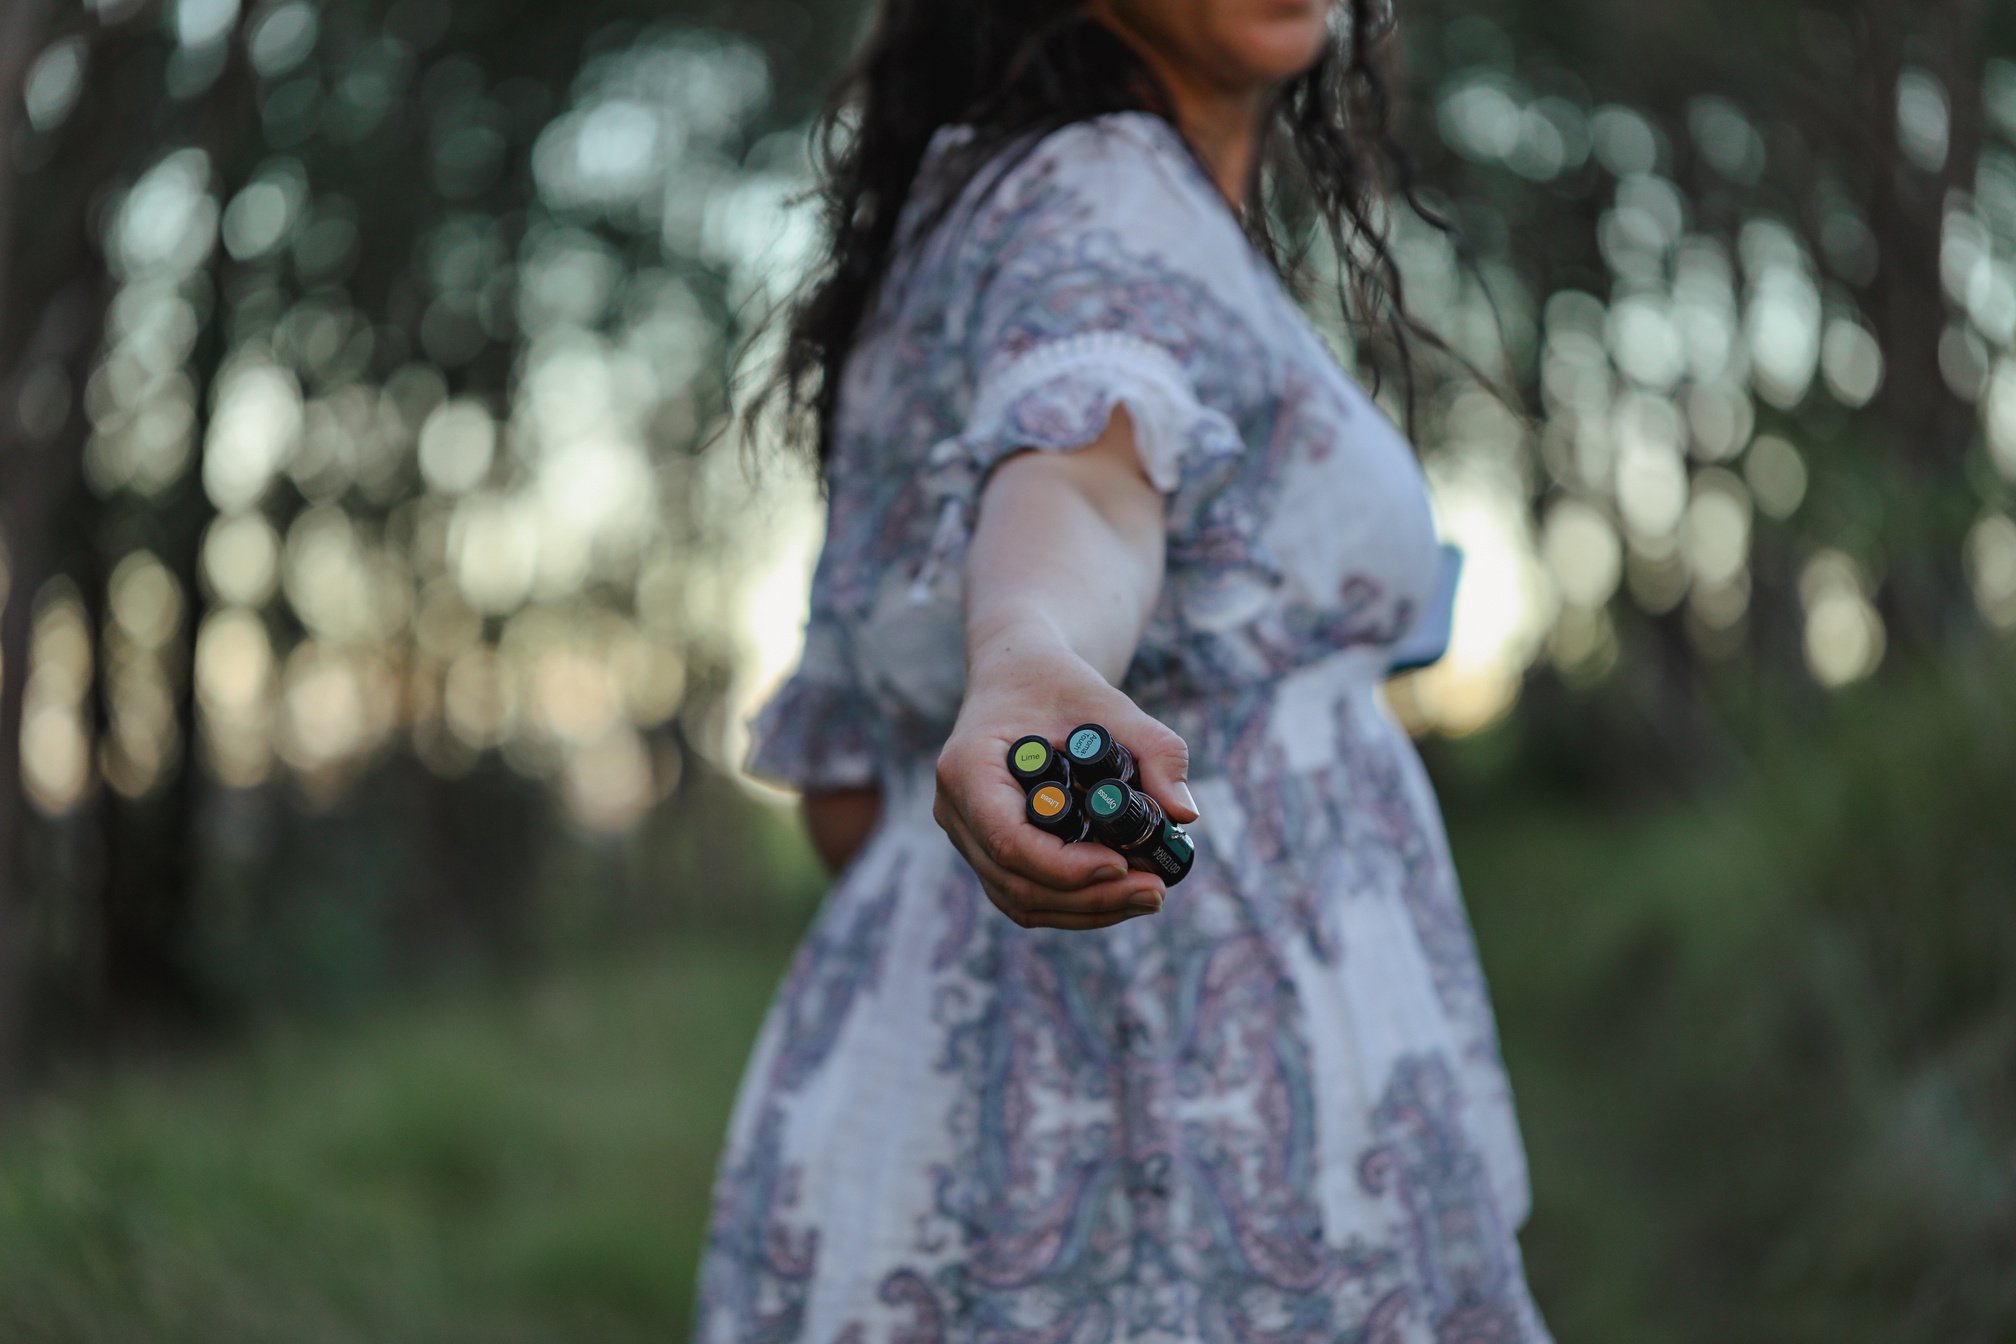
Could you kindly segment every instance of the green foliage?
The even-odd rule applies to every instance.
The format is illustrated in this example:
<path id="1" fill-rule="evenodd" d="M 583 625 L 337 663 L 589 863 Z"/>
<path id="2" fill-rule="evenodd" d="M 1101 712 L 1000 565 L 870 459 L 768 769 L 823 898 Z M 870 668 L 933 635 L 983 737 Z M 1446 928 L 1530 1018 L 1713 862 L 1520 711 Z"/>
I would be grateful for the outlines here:
<path id="1" fill-rule="evenodd" d="M 1964 660 L 1900 686 L 1867 687 L 1838 701 L 1825 739 L 1767 745 L 1752 777 L 1700 806 L 1665 806 L 1622 819 L 1537 812 L 1455 827 L 1458 854 L 1493 984 L 1533 1161 L 1537 1206 L 1526 1240 L 1536 1291 L 1564 1339 L 1884 1342 L 2004 1339 L 2016 1326 L 2016 1286 L 2005 1270 L 2016 1235 L 2015 1001 L 2008 971 L 2016 965 L 2016 772 L 2016 678 L 2002 658 Z"/>
<path id="2" fill-rule="evenodd" d="M 272 1030 L 243 1055 L 180 1072 L 122 1078 L 37 1107 L 8 1133 L 0 1173 L 0 1337 L 16 1344 L 153 1341 L 280 1344 L 679 1339 L 685 1331 L 707 1187 L 736 1077 L 783 964 L 783 947 L 714 941 L 587 973 L 558 976 L 527 996 L 495 994 L 390 1013 L 339 1033 Z"/>

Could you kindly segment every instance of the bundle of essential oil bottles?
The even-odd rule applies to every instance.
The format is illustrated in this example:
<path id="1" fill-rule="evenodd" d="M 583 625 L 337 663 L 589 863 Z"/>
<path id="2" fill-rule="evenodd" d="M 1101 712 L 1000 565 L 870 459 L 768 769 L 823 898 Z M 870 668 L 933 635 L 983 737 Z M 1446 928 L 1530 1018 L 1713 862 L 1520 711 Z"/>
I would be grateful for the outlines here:
<path id="1" fill-rule="evenodd" d="M 1026 793 L 1025 814 L 1030 823 L 1068 843 L 1096 841 L 1120 851 L 1133 867 L 1156 873 L 1172 886 L 1189 873 L 1195 857 L 1195 842 L 1183 827 L 1170 821 L 1157 801 L 1138 787 L 1138 773 L 1132 752 L 1099 723 L 1081 724 L 1065 738 L 1061 749 L 1040 734 L 1021 737 L 1008 750 L 1008 769 Z"/>

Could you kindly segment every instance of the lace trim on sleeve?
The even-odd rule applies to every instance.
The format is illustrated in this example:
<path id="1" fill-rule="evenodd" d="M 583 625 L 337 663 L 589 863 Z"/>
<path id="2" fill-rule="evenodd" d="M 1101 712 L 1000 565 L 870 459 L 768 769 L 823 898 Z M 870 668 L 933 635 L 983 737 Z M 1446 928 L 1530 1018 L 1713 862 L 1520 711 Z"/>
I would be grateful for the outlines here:
<path id="1" fill-rule="evenodd" d="M 922 602 L 963 563 L 985 481 L 1000 462 L 1020 450 L 1070 451 L 1090 445 L 1105 429 L 1117 404 L 1127 405 L 1145 475 L 1168 498 L 1171 532 L 1180 529 L 1244 451 L 1244 440 L 1230 417 L 1200 401 L 1181 365 L 1170 351 L 1129 331 L 1101 330 L 1054 338 L 1019 353 L 981 381 L 965 430 L 937 442 L 927 455 L 922 483 L 928 497 L 937 500 L 938 518 L 925 558 L 910 590 L 910 601 Z"/>

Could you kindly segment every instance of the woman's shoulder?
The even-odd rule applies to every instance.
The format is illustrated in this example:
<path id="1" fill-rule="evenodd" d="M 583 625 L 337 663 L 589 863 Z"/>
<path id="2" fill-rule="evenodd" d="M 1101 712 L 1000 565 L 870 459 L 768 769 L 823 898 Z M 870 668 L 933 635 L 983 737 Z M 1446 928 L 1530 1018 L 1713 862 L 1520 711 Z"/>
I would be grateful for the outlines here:
<path id="1" fill-rule="evenodd" d="M 1235 218 L 1202 167 L 1192 157 L 1178 130 L 1155 113 L 1133 109 L 1113 111 L 1074 121 L 1042 134 L 1019 155 L 1013 149 L 1002 154 L 1007 163 L 988 196 L 988 209 L 1018 218 L 1070 217 L 1087 222 L 1105 222 L 1160 233 L 1184 233 L 1221 243 L 1238 241 Z"/>
<path id="2" fill-rule="evenodd" d="M 1026 291 L 1037 303 L 997 305 L 1012 316 L 1104 327 L 1150 328 L 1175 342 L 1185 331 L 1195 334 L 1200 358 L 1268 332 L 1275 318 L 1268 292 L 1273 282 L 1228 203 L 1174 126 L 1150 112 L 1127 110 L 1074 122 L 1044 138 L 1004 182 L 979 227 L 984 273 L 998 296 Z"/>
<path id="3" fill-rule="evenodd" d="M 985 162 L 971 166 L 941 226 L 960 216 L 965 226 L 944 230 L 975 242 L 971 230 L 977 228 L 985 251 L 1013 242 L 1013 238 L 1103 224 L 1144 240 L 1185 241 L 1200 252 L 1246 245 L 1232 210 L 1172 124 L 1147 110 L 1123 109 L 1098 114 L 1010 140 L 989 150 Z M 972 124 L 952 123 L 940 127 L 927 144 L 918 172 L 919 187 L 906 210 L 905 236 L 924 202 L 941 188 L 940 175 L 963 160 L 957 150 L 978 134 Z"/>
<path id="4" fill-rule="evenodd" d="M 1103 348 L 1160 346 L 1205 393 L 1231 409 L 1253 405 L 1283 340 L 1270 277 L 1225 198 L 1172 124 L 1147 111 L 1129 109 L 1081 119 L 987 153 L 952 209 L 911 256 L 919 283 L 905 287 L 897 329 L 929 328 L 933 341 L 900 340 L 893 346 L 906 364 L 921 347 L 980 373 L 1065 336 L 1098 340 Z M 976 134 L 972 127 L 956 124 L 939 129 L 922 171 L 937 171 L 936 156 Z"/>

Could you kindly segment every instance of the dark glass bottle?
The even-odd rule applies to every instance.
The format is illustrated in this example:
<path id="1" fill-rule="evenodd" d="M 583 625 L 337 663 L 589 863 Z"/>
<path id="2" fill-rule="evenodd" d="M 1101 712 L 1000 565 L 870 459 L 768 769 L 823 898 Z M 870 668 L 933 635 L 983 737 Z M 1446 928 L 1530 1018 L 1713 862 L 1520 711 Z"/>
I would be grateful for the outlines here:
<path id="1" fill-rule="evenodd" d="M 1069 788 L 1054 782 L 1044 782 L 1029 790 L 1025 804 L 1025 816 L 1034 825 L 1070 844 L 1088 838 L 1089 819 L 1083 805 Z"/>
<path id="2" fill-rule="evenodd" d="M 1044 736 L 1032 734 L 1018 739 L 1008 750 L 1007 762 L 1010 772 L 1026 791 L 1044 782 L 1056 783 L 1069 790 L 1073 781 L 1072 763 Z"/>
<path id="3" fill-rule="evenodd" d="M 1169 821 L 1158 801 L 1119 778 L 1106 778 L 1090 785 L 1084 798 L 1093 838 L 1123 853 L 1132 866 L 1161 875 L 1166 885 L 1173 886 L 1188 874 L 1195 859 L 1195 842 L 1184 828 Z"/>
<path id="4" fill-rule="evenodd" d="M 1077 778 L 1090 781 L 1116 779 L 1132 787 L 1137 783 L 1136 763 L 1130 749 L 1116 740 L 1108 730 L 1096 722 L 1078 725 L 1065 739 L 1064 752 Z"/>

